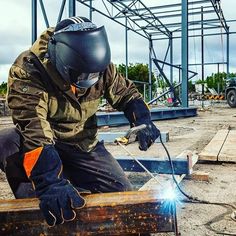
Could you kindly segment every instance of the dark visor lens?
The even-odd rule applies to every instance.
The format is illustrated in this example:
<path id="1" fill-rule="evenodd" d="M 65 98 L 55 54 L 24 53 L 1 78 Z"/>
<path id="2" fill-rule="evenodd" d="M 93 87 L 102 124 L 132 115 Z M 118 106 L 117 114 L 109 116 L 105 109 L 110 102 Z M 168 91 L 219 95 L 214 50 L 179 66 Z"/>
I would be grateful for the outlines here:
<path id="1" fill-rule="evenodd" d="M 78 82 L 86 80 L 92 80 L 99 77 L 99 73 L 84 73 L 80 74 L 77 78 L 77 80 Z"/>

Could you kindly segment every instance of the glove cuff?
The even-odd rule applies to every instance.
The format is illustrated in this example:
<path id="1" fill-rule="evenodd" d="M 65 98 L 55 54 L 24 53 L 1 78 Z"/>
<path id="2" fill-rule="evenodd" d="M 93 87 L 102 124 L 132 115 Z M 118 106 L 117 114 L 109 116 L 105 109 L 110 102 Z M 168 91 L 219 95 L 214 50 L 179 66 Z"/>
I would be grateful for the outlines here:
<path id="1" fill-rule="evenodd" d="M 136 126 L 145 123 L 149 123 L 151 120 L 151 115 L 148 107 L 146 103 L 141 99 L 134 99 L 130 101 L 129 101 L 126 106 L 124 112 L 124 114 L 132 126 Z"/>
<path id="2" fill-rule="evenodd" d="M 42 151 L 43 147 L 39 147 L 31 151 L 25 153 L 23 162 L 23 166 L 25 170 L 27 177 L 29 178 L 31 174 L 31 172 L 38 160 Z"/>
<path id="3" fill-rule="evenodd" d="M 59 183 L 64 184 L 69 181 L 64 179 L 61 177 L 62 169 L 62 163 L 60 159 L 59 155 L 57 151 L 53 145 L 47 145 L 42 148 L 36 161 L 32 167 L 31 171 L 29 175 L 29 179 L 32 180 L 33 183 L 35 187 L 36 192 L 37 196 L 38 194 L 49 186 L 53 184 L 57 184 Z M 24 162 L 27 162 L 27 158 L 30 156 L 25 155 L 24 160 Z"/>

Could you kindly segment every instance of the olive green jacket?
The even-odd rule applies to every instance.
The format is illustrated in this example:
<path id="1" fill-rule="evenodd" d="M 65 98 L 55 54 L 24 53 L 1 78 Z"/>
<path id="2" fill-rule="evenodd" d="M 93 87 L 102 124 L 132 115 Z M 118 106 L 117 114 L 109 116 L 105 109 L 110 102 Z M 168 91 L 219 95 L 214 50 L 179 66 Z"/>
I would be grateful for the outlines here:
<path id="1" fill-rule="evenodd" d="M 126 79 L 119 74 L 112 63 L 107 67 L 99 81 L 89 89 L 77 89 L 76 93 L 73 92 L 69 83 L 64 81 L 50 62 L 47 52 L 47 46 L 49 38 L 53 33 L 53 29 L 49 27 L 39 38 L 28 51 L 23 52 L 16 60 L 10 69 L 8 83 L 8 104 L 12 112 L 13 121 L 23 138 L 23 144 L 25 152 L 29 151 L 41 146 L 55 143 L 55 141 L 72 144 L 77 146 L 84 151 L 90 151 L 97 144 L 97 128 L 96 113 L 101 97 L 104 97 L 111 105 L 114 108 L 121 111 L 125 109 L 126 103 L 135 98 L 141 98 L 140 94 L 131 81 Z"/>

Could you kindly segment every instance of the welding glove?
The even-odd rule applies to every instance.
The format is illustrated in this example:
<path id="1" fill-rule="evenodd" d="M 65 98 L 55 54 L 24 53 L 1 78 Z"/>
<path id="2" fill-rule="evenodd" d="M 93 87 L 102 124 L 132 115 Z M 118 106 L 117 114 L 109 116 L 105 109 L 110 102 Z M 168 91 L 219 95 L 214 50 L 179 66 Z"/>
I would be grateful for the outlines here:
<path id="1" fill-rule="evenodd" d="M 69 221 L 73 220 L 76 216 L 74 209 L 82 208 L 85 204 L 85 200 L 80 195 L 78 191 L 72 186 L 68 180 L 62 177 L 62 164 L 58 153 L 53 145 L 46 145 L 45 147 L 41 147 L 29 152 L 24 155 L 24 167 L 29 178 L 33 183 L 35 190 L 36 196 L 39 198 L 40 202 L 39 206 L 49 226 L 54 226 L 57 224 L 61 224 L 65 221 Z"/>
<path id="2" fill-rule="evenodd" d="M 134 99 L 130 101 L 129 101 L 126 106 L 124 112 L 125 115 L 129 122 L 131 126 L 131 127 L 138 126 L 143 124 L 147 125 L 145 126 L 147 127 L 137 132 L 137 139 L 139 143 L 139 149 L 145 151 L 151 146 L 160 135 L 160 131 L 159 130 L 154 124 L 151 120 L 151 115 L 149 110 L 147 106 L 143 100 L 141 99 Z"/>

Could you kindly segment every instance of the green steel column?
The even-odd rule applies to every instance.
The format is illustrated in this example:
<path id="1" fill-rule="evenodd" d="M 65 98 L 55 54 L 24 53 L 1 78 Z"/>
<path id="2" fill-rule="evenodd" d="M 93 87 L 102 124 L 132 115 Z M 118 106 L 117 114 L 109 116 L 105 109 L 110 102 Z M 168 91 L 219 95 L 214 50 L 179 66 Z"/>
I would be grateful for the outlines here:
<path id="1" fill-rule="evenodd" d="M 201 7 L 201 55 L 202 53 L 201 57 L 201 61 L 202 73 L 202 81 L 204 81 L 204 68 L 205 70 L 204 65 L 204 26 L 203 22 L 204 20 L 203 13 L 204 15 L 203 7 Z M 202 95 L 204 95 L 204 83 L 202 83 Z"/>
<path id="2" fill-rule="evenodd" d="M 76 14 L 75 6 L 76 4 L 76 0 L 69 0 L 69 10 L 68 8 L 69 12 L 69 17 L 75 16 Z"/>
<path id="3" fill-rule="evenodd" d="M 229 71 L 229 63 L 230 65 L 229 56 L 229 26 L 228 29 L 226 33 L 227 33 L 226 36 L 227 37 L 226 46 L 227 47 L 226 50 L 227 55 L 226 56 L 227 60 L 226 64 L 227 62 L 227 76 L 228 76 L 230 72 Z"/>
<path id="4" fill-rule="evenodd" d="M 93 14 L 92 4 L 92 0 L 90 0 L 90 4 L 89 13 L 89 18 L 91 22 L 92 20 L 92 14 L 93 16 L 92 12 Z"/>
<path id="5" fill-rule="evenodd" d="M 149 43 L 149 96 L 148 94 L 149 98 L 149 101 L 152 100 L 152 56 L 153 46 L 153 42 L 150 34 Z"/>
<path id="6" fill-rule="evenodd" d="M 169 39 L 170 41 L 170 64 L 173 65 L 173 39 L 172 32 L 169 34 L 171 35 Z M 170 66 L 170 81 L 172 85 L 173 83 L 173 66 Z"/>
<path id="7" fill-rule="evenodd" d="M 32 34 L 31 38 L 32 36 L 31 42 L 32 40 L 32 44 L 36 41 L 37 37 L 37 0 L 32 0 L 32 7 L 31 5 L 32 9 L 32 25 L 31 32 L 32 30 Z"/>
<path id="8" fill-rule="evenodd" d="M 128 27 L 127 29 L 128 25 L 128 20 L 126 16 L 125 19 L 125 27 L 126 25 L 125 30 L 125 55 L 126 61 L 125 76 L 127 80 L 128 78 L 128 65 L 129 67 L 128 62 Z"/>
<path id="9" fill-rule="evenodd" d="M 182 0 L 182 36 L 181 40 L 182 48 L 182 62 L 181 60 L 182 66 L 182 78 L 181 91 L 182 107 L 188 107 L 188 0 Z"/>

